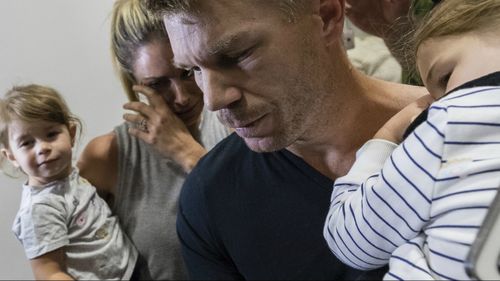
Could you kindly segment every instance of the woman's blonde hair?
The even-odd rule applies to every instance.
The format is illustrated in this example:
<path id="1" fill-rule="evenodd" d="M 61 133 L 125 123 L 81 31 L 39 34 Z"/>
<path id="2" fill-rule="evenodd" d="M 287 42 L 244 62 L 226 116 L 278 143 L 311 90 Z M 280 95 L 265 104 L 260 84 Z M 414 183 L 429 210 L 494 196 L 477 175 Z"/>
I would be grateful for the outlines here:
<path id="1" fill-rule="evenodd" d="M 493 31 L 498 32 L 497 30 L 500 25 L 500 0 L 442 0 L 421 22 L 414 35 L 413 52 L 415 58 L 418 50 L 418 49 L 426 40 L 438 37 L 454 35 L 458 35 L 474 31 L 486 32 Z"/>
<path id="2" fill-rule="evenodd" d="M 135 101 L 138 99 L 132 89 L 135 80 L 133 76 L 133 64 L 136 58 L 136 52 L 139 47 L 158 39 L 168 41 L 168 38 L 162 20 L 146 10 L 142 5 L 140 0 L 117 0 L 114 4 L 112 13 L 111 32 L 111 50 L 113 63 L 117 71 L 123 87 L 130 101 Z"/>
<path id="3" fill-rule="evenodd" d="M 81 135 L 82 125 L 80 119 L 71 113 L 63 97 L 53 88 L 34 84 L 22 86 L 15 86 L 6 93 L 4 98 L 0 100 L 0 148 L 9 148 L 9 124 L 14 120 L 21 120 L 27 122 L 45 121 L 63 124 L 69 128 L 75 125 L 78 130 L 78 135 Z M 3 171 L 5 160 L 0 156 L 0 167 Z"/>

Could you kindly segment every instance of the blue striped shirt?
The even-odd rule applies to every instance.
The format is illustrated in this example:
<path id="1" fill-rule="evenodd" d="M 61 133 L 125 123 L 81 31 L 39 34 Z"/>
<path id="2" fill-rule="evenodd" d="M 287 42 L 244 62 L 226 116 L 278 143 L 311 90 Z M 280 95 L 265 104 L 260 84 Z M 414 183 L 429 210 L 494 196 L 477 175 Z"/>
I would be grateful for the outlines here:
<path id="1" fill-rule="evenodd" d="M 348 174 L 335 182 L 331 205 L 325 224 L 324 235 L 332 252 L 345 263 L 355 268 L 366 270 L 380 267 L 389 263 L 389 270 L 385 279 L 452 279 L 459 280 L 470 279 L 465 271 L 464 262 L 480 226 L 500 184 L 500 87 L 477 87 L 453 92 L 430 106 L 428 119 L 422 124 L 399 146 L 384 140 L 370 140 L 358 152 L 356 161 Z"/>

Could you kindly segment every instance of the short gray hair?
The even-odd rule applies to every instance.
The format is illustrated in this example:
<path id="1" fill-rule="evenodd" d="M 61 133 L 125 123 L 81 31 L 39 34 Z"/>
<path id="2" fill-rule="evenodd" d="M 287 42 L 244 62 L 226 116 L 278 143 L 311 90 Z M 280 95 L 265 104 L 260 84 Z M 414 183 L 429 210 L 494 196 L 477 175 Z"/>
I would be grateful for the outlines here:
<path id="1" fill-rule="evenodd" d="M 161 16 L 171 14 L 194 14 L 198 13 L 199 2 L 200 3 L 208 0 L 142 0 L 145 6 L 150 12 Z M 299 14 L 305 9 L 306 5 L 310 0 L 242 0 L 245 1 L 251 1 L 269 4 L 274 4 L 288 17 L 290 21 L 295 21 Z"/>

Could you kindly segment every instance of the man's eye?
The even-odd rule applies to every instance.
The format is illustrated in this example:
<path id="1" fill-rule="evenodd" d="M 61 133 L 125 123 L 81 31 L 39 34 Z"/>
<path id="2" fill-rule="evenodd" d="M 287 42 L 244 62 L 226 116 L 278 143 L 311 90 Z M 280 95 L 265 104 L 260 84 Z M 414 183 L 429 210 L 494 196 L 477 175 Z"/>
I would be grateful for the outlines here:
<path id="1" fill-rule="evenodd" d="M 253 48 L 250 48 L 250 49 L 243 51 L 234 56 L 229 56 L 229 60 L 230 59 L 238 63 L 240 63 L 250 56 L 252 53 Z"/>
<path id="2" fill-rule="evenodd" d="M 251 53 L 251 49 L 245 51 L 241 53 L 240 53 L 236 59 L 239 62 L 241 62 L 250 56 L 252 52 Z"/>
<path id="3" fill-rule="evenodd" d="M 230 53 L 223 55 L 219 58 L 219 65 L 223 67 L 232 67 L 237 66 L 250 56 L 252 53 L 253 48 L 250 48 L 250 49 L 243 51 L 235 53 Z"/>

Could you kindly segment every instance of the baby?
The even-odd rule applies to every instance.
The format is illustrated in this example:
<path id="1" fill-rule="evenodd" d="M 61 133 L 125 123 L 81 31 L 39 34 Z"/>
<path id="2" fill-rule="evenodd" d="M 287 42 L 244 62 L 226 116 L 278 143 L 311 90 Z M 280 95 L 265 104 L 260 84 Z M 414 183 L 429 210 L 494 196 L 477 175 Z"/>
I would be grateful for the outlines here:
<path id="1" fill-rule="evenodd" d="M 365 270 L 381 267 L 389 263 L 389 270 L 384 279 L 410 280 L 441 279 L 464 280 L 469 278 L 463 265 L 467 255 L 500 184 L 500 37 L 498 31 L 500 27 L 500 0 L 445 0 L 436 6 L 416 32 L 416 61 L 422 80 L 434 100 L 423 119 L 423 123 L 402 141 L 403 130 L 413 117 L 416 107 L 427 107 L 425 99 L 404 110 L 391 119 L 377 134 L 358 151 L 357 159 L 347 175 L 335 181 L 330 210 L 325 224 L 324 235 L 330 248 L 338 258 L 353 267 Z"/>
<path id="2" fill-rule="evenodd" d="M 23 246 L 32 268 L 35 278 L 39 280 L 106 279 L 128 279 L 132 276 L 137 258 L 137 252 L 132 244 L 120 228 L 117 219 L 113 216 L 105 201 L 98 196 L 94 187 L 86 180 L 80 177 L 77 169 L 72 166 L 72 149 L 78 129 L 82 123 L 72 115 L 62 97 L 52 88 L 36 85 L 13 87 L 0 102 L 0 141 L 1 157 L 26 174 L 27 180 L 23 187 L 21 205 L 13 225 L 13 231 Z"/>

